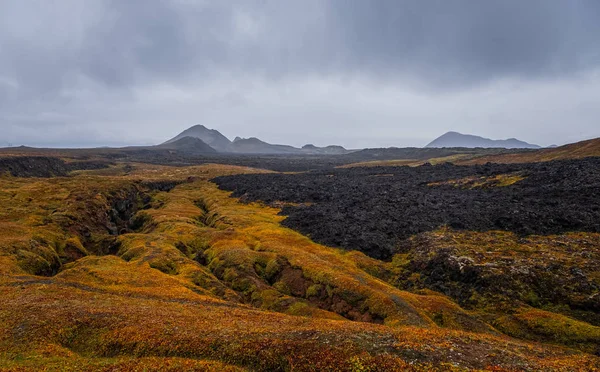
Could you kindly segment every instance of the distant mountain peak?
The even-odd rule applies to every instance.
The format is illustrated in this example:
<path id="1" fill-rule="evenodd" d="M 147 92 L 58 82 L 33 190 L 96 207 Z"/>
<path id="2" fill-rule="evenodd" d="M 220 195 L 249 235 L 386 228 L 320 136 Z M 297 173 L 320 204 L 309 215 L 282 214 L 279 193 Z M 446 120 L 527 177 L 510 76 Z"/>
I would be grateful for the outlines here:
<path id="1" fill-rule="evenodd" d="M 449 131 L 431 142 L 424 147 L 435 148 L 449 148 L 453 147 L 476 148 L 540 148 L 540 146 L 522 141 L 515 138 L 511 138 L 503 140 L 496 140 L 474 135 L 460 133 L 453 131 Z"/>
<path id="2" fill-rule="evenodd" d="M 216 150 L 207 144 L 199 138 L 190 136 L 185 136 L 178 139 L 156 146 L 156 148 L 163 149 L 175 150 L 179 151 L 195 153 L 206 153 L 204 154 L 216 153 Z"/>
<path id="3" fill-rule="evenodd" d="M 185 137 L 190 137 L 197 138 L 201 140 L 208 145 L 218 151 L 222 152 L 226 151 L 231 143 L 231 141 L 217 130 L 208 128 L 201 124 L 197 124 L 185 130 L 175 137 L 164 143 L 166 144 L 171 143 Z"/>
<path id="4" fill-rule="evenodd" d="M 249 154 L 344 154 L 350 152 L 342 147 L 334 145 L 323 147 L 319 147 L 312 145 L 304 146 L 302 149 L 287 145 L 271 144 L 261 140 L 256 137 L 242 138 L 238 136 L 232 141 L 214 129 L 210 129 L 201 124 L 196 124 L 185 130 L 173 138 L 160 145 L 164 148 L 171 148 L 166 146 L 185 139 L 177 144 L 180 146 L 193 147 L 194 143 L 188 138 L 193 138 L 198 139 L 218 152 L 226 153 Z"/>

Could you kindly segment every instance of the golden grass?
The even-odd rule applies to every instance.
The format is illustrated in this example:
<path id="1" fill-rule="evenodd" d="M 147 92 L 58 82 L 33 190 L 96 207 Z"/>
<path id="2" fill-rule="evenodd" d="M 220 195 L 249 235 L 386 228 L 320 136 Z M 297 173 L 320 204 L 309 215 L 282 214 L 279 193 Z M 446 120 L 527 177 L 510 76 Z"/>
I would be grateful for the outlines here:
<path id="1" fill-rule="evenodd" d="M 474 176 L 451 180 L 429 183 L 428 186 L 433 186 L 450 185 L 459 188 L 471 188 L 469 189 L 477 188 L 504 187 L 512 185 L 526 178 L 518 173 L 510 173 L 508 174 L 501 174 L 487 177 L 483 176 L 478 177 Z"/>
<path id="2" fill-rule="evenodd" d="M 515 337 L 543 340 L 551 340 L 557 343 L 562 344 L 570 345 L 575 347 L 579 345 L 583 348 L 587 347 L 592 349 L 598 345 L 600 341 L 600 327 L 593 326 L 588 323 L 576 320 L 563 315 L 538 309 L 528 308 L 522 308 L 512 314 L 500 317 L 494 323 L 496 327 L 505 333 Z"/>
<path id="3" fill-rule="evenodd" d="M 258 171 L 247 168 L 218 165 L 176 168 L 136 164 L 125 173 L 119 165 L 115 169 L 79 172 L 73 177 L 46 179 L 3 178 L 0 185 L 0 281 L 0 370 L 244 370 L 334 370 L 338 371 L 491 369 L 508 370 L 522 364 L 556 371 L 565 368 L 593 368 L 599 361 L 593 356 L 558 347 L 530 343 L 501 336 L 477 316 L 461 308 L 438 292 L 411 293 L 397 289 L 385 281 L 389 265 L 360 254 L 326 247 L 280 225 L 279 209 L 257 204 L 242 204 L 207 180 L 218 175 Z M 82 225 L 101 222 L 112 195 L 123 195 L 137 181 L 177 180 L 184 182 L 169 192 L 153 192 L 149 208 L 142 211 L 148 221 L 140 231 L 119 235 L 116 255 L 99 256 L 84 242 L 109 236 L 102 226 L 92 225 L 87 238 L 81 229 Z M 202 217 L 208 214 L 215 216 L 210 224 Z"/>
<path id="4" fill-rule="evenodd" d="M 490 156 L 477 157 L 470 159 L 465 159 L 457 163 L 461 164 L 484 164 L 488 162 L 501 163 L 517 163 L 540 162 L 563 159 L 576 159 L 588 157 L 596 157 L 600 156 L 600 138 L 588 140 L 553 148 L 541 149 L 536 151 Z"/>
<path id="5" fill-rule="evenodd" d="M 452 162 L 462 161 L 470 159 L 475 156 L 471 154 L 456 154 L 443 157 L 430 158 L 425 160 L 411 159 L 382 160 L 369 161 L 353 163 L 341 166 L 339 168 L 368 167 L 375 167 L 382 166 L 380 167 L 393 166 L 419 166 L 428 163 L 434 165 L 449 162 L 454 163 Z"/>

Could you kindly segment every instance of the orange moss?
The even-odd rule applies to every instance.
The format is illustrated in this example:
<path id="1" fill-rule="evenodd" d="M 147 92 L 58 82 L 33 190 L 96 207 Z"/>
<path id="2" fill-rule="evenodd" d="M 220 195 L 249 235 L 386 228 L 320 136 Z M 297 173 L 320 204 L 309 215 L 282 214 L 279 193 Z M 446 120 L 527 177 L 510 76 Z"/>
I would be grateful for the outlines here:
<path id="1" fill-rule="evenodd" d="M 99 170 L 79 172 L 75 177 L 38 180 L 0 179 L 0 258 L 0 369 L 21 370 L 181 370 L 326 370 L 339 371 L 492 369 L 510 370 L 524 365 L 558 371 L 565 366 L 594 368 L 599 359 L 569 349 L 525 342 L 498 335 L 483 321 L 436 292 L 409 293 L 389 285 L 390 265 L 354 252 L 346 252 L 316 244 L 307 238 L 280 225 L 279 209 L 256 204 L 242 204 L 207 181 L 214 176 L 257 170 L 219 165 L 176 168 L 136 164 L 128 172 Z M 110 196 L 139 186 L 136 181 L 185 180 L 170 192 L 154 191 L 144 213 L 151 222 L 136 232 L 129 231 L 117 237 L 92 222 L 103 221 L 110 208 Z M 209 214 L 220 216 L 212 222 L 197 217 Z M 110 242 L 111 250 L 100 249 L 103 242 Z"/>
<path id="2" fill-rule="evenodd" d="M 474 188 L 504 187 L 512 185 L 524 179 L 525 177 L 517 173 L 512 173 L 508 174 L 503 174 L 487 177 L 483 176 L 479 177 L 474 176 L 460 179 L 436 182 L 429 183 L 428 186 L 433 186 L 450 185 L 456 187 L 473 189 Z"/>

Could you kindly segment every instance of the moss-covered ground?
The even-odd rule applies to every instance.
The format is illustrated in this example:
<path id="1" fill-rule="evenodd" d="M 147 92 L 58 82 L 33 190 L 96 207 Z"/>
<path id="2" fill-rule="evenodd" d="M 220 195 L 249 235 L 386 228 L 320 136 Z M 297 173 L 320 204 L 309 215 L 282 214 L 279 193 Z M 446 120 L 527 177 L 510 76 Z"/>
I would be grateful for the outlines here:
<path id="1" fill-rule="evenodd" d="M 597 327 L 563 312 L 528 305 L 507 307 L 492 314 L 482 304 L 463 306 L 451 295 L 429 289 L 415 277 L 406 278 L 408 253 L 397 255 L 392 262 L 382 262 L 358 253 L 326 247 L 280 225 L 279 209 L 253 203 L 242 203 L 208 181 L 215 176 L 260 171 L 248 168 L 220 165 L 169 167 L 135 164 L 118 164 L 106 169 L 74 172 L 70 177 L 40 178 L 0 177 L 0 370 L 96 370 L 100 371 L 187 370 L 210 371 L 390 371 L 527 370 L 588 371 L 598 369 L 600 362 L 591 345 L 598 340 Z M 464 249 L 473 249 L 474 236 L 458 238 Z"/>

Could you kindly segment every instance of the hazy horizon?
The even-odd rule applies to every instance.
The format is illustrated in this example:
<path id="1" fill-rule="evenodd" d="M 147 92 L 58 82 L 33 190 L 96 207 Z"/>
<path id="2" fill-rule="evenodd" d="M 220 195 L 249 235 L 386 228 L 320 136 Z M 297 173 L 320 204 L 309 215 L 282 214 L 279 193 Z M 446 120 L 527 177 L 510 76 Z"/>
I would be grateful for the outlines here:
<path id="1" fill-rule="evenodd" d="M 558 1 L 406 1 L 386 0 L 367 2 L 358 0 L 252 1 L 207 2 L 186 0 L 160 1 L 60 0 L 55 2 L 31 1 L 0 2 L 0 146 L 88 147 L 160 144 L 196 123 L 218 130 L 227 137 L 257 137 L 266 142 L 300 147 L 309 143 L 319 146 L 337 144 L 349 148 L 423 146 L 449 130 L 495 139 L 513 138 L 542 146 L 566 144 L 600 136 L 600 40 L 600 3 L 592 0 Z"/>
<path id="2" fill-rule="evenodd" d="M 94 144 L 89 144 L 86 146 L 81 146 L 70 144 L 49 146 L 46 148 L 57 149 L 79 149 L 100 148 L 104 147 L 111 148 L 145 146 L 150 146 L 159 144 L 166 141 L 161 141 L 157 143 L 154 142 L 141 144 L 131 143 L 118 143 L 108 144 L 101 142 Z M 300 148 L 305 145 L 314 145 L 320 147 L 332 145 L 339 145 L 349 149 L 383 148 L 384 147 L 400 147 L 395 145 L 385 146 L 378 146 L 354 147 L 349 147 L 336 143 L 318 144 L 306 142 L 299 145 L 292 145 L 292 146 Z M 16 144 L 10 143 L 4 146 L 7 147 L 16 147 L 23 146 L 37 148 L 45 148 L 43 143 L 39 145 L 35 144 Z M 423 148 L 432 141 L 443 135 L 443 134 L 428 141 L 422 145 L 417 145 L 399 146 L 402 147 L 410 147 Z M 490 140 L 502 140 L 515 139 L 514 137 L 512 138 L 493 138 Z M 222 133 L 232 142 L 237 136 L 228 136 Z M 290 143 L 276 143 L 280 145 L 291 145 Z M 543 146 L 540 147 L 558 146 L 555 144 Z M 473 135 L 470 133 L 459 133 L 465 135 Z M 254 135 L 249 137 L 242 137 L 246 138 L 256 137 Z M 482 136 L 477 136 L 486 139 L 490 139 Z M 208 127 L 207 129 L 217 129 Z M 539 145 L 535 143 L 531 143 L 529 144 Z M 1 143 L 0 148 L 4 147 Z"/>

